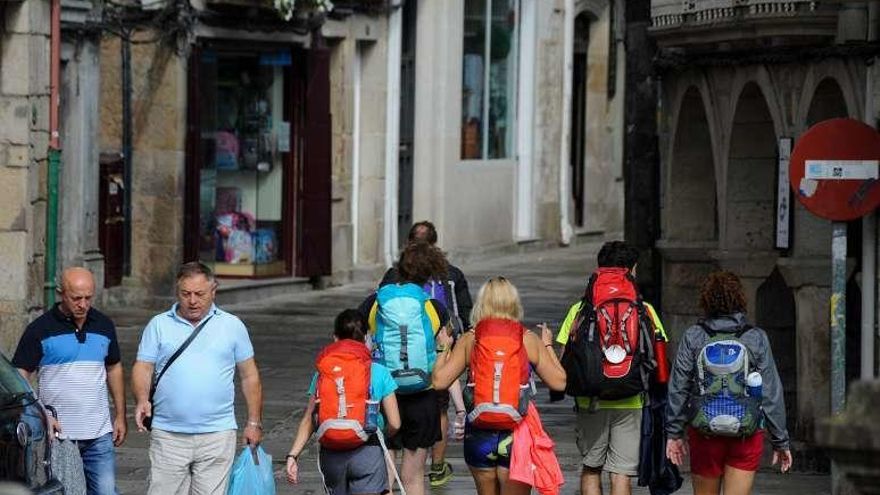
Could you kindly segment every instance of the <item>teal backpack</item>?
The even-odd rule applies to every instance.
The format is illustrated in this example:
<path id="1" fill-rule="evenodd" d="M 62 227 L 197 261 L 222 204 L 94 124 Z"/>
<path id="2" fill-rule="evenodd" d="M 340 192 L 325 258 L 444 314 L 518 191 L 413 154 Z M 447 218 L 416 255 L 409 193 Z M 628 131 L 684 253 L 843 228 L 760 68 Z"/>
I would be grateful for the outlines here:
<path id="1" fill-rule="evenodd" d="M 431 374 L 436 358 L 434 335 L 430 319 L 425 309 L 425 304 L 428 299 L 422 287 L 411 283 L 404 284 L 391 284 L 381 287 L 377 293 L 376 332 L 374 338 L 373 361 L 389 369 L 398 386 L 397 392 L 402 394 L 413 393 L 428 389 L 431 384 Z"/>
<path id="2" fill-rule="evenodd" d="M 699 394 L 696 398 L 694 415 L 691 421 L 692 427 L 705 434 L 715 436 L 742 437 L 753 435 L 761 426 L 762 416 L 759 397 L 750 396 L 746 382 L 747 375 L 754 370 L 750 358 L 750 352 L 740 339 L 742 335 L 754 327 L 745 324 L 728 332 L 716 331 L 701 322 L 700 327 L 709 335 L 709 341 L 701 350 L 697 358 L 697 386 Z"/>

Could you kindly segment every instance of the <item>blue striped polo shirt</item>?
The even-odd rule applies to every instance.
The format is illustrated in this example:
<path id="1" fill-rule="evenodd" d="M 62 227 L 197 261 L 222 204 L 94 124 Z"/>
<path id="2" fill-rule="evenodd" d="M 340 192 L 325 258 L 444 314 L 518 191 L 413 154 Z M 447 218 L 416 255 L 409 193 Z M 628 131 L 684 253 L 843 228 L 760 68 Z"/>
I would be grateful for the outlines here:
<path id="1" fill-rule="evenodd" d="M 12 361 L 15 367 L 31 372 L 38 371 L 38 395 L 44 404 L 53 406 L 57 411 L 63 437 L 75 440 L 94 439 L 112 431 L 109 407 L 106 367 L 120 362 L 120 353 L 114 324 L 110 319 L 94 308 L 90 309 L 79 332 L 71 316 L 64 315 L 57 304 L 28 325 L 18 345 Z"/>

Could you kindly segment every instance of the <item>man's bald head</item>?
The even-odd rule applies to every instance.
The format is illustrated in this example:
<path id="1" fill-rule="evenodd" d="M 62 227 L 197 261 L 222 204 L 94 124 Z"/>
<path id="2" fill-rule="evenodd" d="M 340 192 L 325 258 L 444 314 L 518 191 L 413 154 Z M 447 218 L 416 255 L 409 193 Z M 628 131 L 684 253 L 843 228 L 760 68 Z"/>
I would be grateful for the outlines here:
<path id="1" fill-rule="evenodd" d="M 89 287 L 93 292 L 95 284 L 93 275 L 88 269 L 80 267 L 69 267 L 62 271 L 61 277 L 59 290 L 63 291 L 75 288 L 82 288 Z"/>
<path id="2" fill-rule="evenodd" d="M 79 267 L 70 267 L 63 271 L 58 289 L 61 295 L 60 310 L 72 318 L 78 324 L 76 325 L 81 326 L 85 320 L 90 309 L 95 290 L 95 284 L 93 275 L 89 270 Z"/>

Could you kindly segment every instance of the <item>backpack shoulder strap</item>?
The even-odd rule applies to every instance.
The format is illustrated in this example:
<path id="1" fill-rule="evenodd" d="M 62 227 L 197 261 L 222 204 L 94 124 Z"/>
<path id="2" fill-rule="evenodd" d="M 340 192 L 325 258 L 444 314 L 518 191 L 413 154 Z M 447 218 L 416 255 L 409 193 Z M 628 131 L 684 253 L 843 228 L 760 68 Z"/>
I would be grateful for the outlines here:
<path id="1" fill-rule="evenodd" d="M 594 284 L 597 277 L 596 273 L 592 273 L 584 293 L 580 302 L 580 307 L 577 315 L 573 323 L 573 327 L 570 332 L 569 337 L 570 341 L 574 335 L 576 341 L 582 334 L 586 332 L 589 325 L 588 319 L 592 316 L 588 314 L 593 311 L 592 296 Z"/>
<path id="2" fill-rule="evenodd" d="M 742 323 L 744 324 L 740 325 L 734 334 L 735 338 L 739 339 L 741 336 L 750 330 L 754 328 L 755 327 L 747 323 Z"/>
<path id="3" fill-rule="evenodd" d="M 696 323 L 699 326 L 705 331 L 710 338 L 716 337 L 717 333 L 717 332 L 711 328 L 703 321 L 700 321 Z"/>

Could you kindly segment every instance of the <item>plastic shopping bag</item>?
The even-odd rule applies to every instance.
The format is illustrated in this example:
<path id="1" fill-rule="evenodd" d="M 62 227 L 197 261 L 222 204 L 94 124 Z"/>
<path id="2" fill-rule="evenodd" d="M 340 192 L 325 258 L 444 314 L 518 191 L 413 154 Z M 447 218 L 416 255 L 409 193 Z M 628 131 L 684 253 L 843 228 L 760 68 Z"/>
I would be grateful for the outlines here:
<path id="1" fill-rule="evenodd" d="M 265 452 L 261 446 L 245 446 L 234 462 L 226 495 L 275 495 L 275 484 L 272 463 L 272 457 Z"/>

